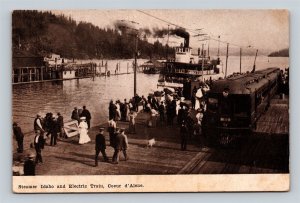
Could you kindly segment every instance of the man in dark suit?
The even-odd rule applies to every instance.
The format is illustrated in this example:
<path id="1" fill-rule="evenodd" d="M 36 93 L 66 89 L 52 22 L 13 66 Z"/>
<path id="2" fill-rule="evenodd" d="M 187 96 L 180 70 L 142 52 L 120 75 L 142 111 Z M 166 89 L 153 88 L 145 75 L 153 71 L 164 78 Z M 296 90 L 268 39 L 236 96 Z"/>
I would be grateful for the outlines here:
<path id="1" fill-rule="evenodd" d="M 15 136 L 15 138 L 18 144 L 18 147 L 17 152 L 19 153 L 23 153 L 23 144 L 24 134 L 23 134 L 21 129 L 15 121 L 13 124 L 13 132 Z"/>
<path id="2" fill-rule="evenodd" d="M 187 144 L 188 134 L 188 130 L 185 122 L 183 119 L 180 129 L 181 145 L 181 150 L 184 151 L 187 149 Z"/>
<path id="3" fill-rule="evenodd" d="M 41 152 L 44 147 L 44 140 L 40 130 L 36 130 L 36 134 L 34 140 L 34 145 L 36 153 L 36 157 L 35 162 L 36 164 L 41 163 L 43 163 L 42 156 Z"/>
<path id="4" fill-rule="evenodd" d="M 57 125 L 58 133 L 59 133 L 61 138 L 65 138 L 64 131 L 64 122 L 63 117 L 58 111 L 57 116 L 58 116 L 57 119 Z"/>
<path id="5" fill-rule="evenodd" d="M 118 164 L 119 160 L 119 155 L 120 151 L 123 151 L 124 156 L 125 160 L 128 160 L 127 152 L 128 144 L 128 140 L 126 135 L 125 134 L 125 129 L 121 129 L 120 133 L 117 134 L 115 139 L 115 143 L 113 159 L 113 164 Z"/>
<path id="6" fill-rule="evenodd" d="M 90 129 L 90 124 L 91 116 L 90 112 L 86 109 L 86 106 L 83 106 L 83 109 L 81 115 L 80 113 L 80 117 L 86 117 L 87 125 L 88 125 L 88 129 Z"/>
<path id="7" fill-rule="evenodd" d="M 79 124 L 80 120 L 79 113 L 77 107 L 74 107 L 74 110 L 72 112 L 71 119 L 76 120 L 77 120 Z"/>
<path id="8" fill-rule="evenodd" d="M 55 146 L 57 144 L 57 140 L 59 129 L 57 120 L 55 120 L 55 117 L 52 117 L 52 120 L 50 126 L 51 140 L 50 144 L 51 146 Z"/>
<path id="9" fill-rule="evenodd" d="M 95 167 L 98 166 L 98 156 L 100 152 L 102 153 L 104 160 L 104 161 L 108 162 L 108 158 L 105 151 L 106 149 L 106 145 L 104 133 L 104 128 L 100 128 L 99 131 L 100 132 L 96 135 L 95 142 L 95 152 L 96 150 L 95 159 Z"/>
<path id="10" fill-rule="evenodd" d="M 35 163 L 33 159 L 34 159 L 34 154 L 32 153 L 28 155 L 28 159 L 24 162 L 24 176 L 35 176 Z"/>

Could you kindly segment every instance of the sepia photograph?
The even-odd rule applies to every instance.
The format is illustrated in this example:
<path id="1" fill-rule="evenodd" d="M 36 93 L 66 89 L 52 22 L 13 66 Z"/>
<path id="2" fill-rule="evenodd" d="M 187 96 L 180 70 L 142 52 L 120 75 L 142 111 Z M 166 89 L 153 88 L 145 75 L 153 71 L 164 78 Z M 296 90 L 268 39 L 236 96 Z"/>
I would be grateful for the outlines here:
<path id="1" fill-rule="evenodd" d="M 164 9 L 145 10 L 133 9 L 100 10 L 13 10 L 11 14 L 12 65 L 11 69 L 12 101 L 12 190 L 17 193 L 120 192 L 204 192 L 227 191 L 288 191 L 290 182 L 289 117 L 289 11 L 281 9 L 205 9 L 176 10 Z"/>

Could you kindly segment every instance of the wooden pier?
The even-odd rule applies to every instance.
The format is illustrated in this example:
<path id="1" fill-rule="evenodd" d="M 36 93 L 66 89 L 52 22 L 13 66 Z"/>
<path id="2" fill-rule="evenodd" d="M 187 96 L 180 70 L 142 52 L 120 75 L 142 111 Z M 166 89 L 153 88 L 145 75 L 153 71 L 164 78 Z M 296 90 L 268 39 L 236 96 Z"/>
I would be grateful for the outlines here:
<path id="1" fill-rule="evenodd" d="M 257 123 L 257 128 L 255 132 L 256 134 L 277 135 L 288 135 L 289 131 L 289 101 L 288 96 L 284 96 L 284 98 L 280 98 L 277 94 L 271 101 L 270 106 L 266 113 L 263 114 L 260 118 Z"/>
<path id="2" fill-rule="evenodd" d="M 84 63 L 76 63 L 72 62 L 68 63 L 62 63 L 58 65 L 47 65 L 44 60 L 44 58 L 39 56 L 33 57 L 13 57 L 12 80 L 12 85 L 21 84 L 37 83 L 44 82 L 59 81 L 75 79 L 90 78 L 94 77 L 119 75 L 132 74 L 133 72 L 129 72 L 129 67 L 127 64 L 127 72 L 120 72 L 121 67 L 120 63 L 118 63 L 115 71 L 108 70 L 108 64 L 103 62 L 98 64 L 92 62 Z"/>
<path id="3" fill-rule="evenodd" d="M 78 145 L 78 136 L 73 136 L 66 139 L 59 140 L 57 146 L 53 147 L 46 145 L 42 153 L 44 161 L 44 165 L 37 165 L 37 175 L 94 175 L 157 174 L 245 174 L 268 173 L 289 173 L 289 138 L 288 131 L 284 132 L 289 129 L 284 127 L 278 129 L 272 125 L 283 126 L 287 124 L 288 113 L 287 109 L 288 99 L 282 100 L 276 97 L 271 103 L 269 110 L 261 117 L 261 121 L 258 125 L 258 131 L 243 142 L 239 147 L 227 148 L 213 148 L 207 147 L 205 138 L 193 138 L 188 142 L 187 151 L 180 151 L 180 142 L 179 125 L 167 126 L 159 124 L 155 127 L 150 128 L 146 126 L 147 113 L 139 112 L 137 119 L 137 134 L 127 134 L 129 142 L 128 156 L 131 158 L 127 161 L 123 161 L 122 154 L 120 164 L 114 165 L 110 163 L 100 162 L 98 167 L 93 167 L 94 163 L 95 143 L 94 144 L 95 136 L 98 132 L 98 125 L 88 131 L 93 142 L 83 145 Z M 29 148 L 30 144 L 33 140 L 34 134 L 30 133 L 25 135 L 24 146 L 26 151 L 22 154 L 19 154 L 14 150 L 14 160 L 15 168 L 18 166 L 22 167 L 22 161 L 27 153 L 34 150 Z M 146 148 L 147 142 L 150 138 L 155 138 L 156 144 L 151 148 Z M 106 151 L 111 161 L 113 152 L 113 148 L 108 146 Z M 128 122 L 118 122 L 118 127 L 128 129 Z M 267 131 L 262 122 L 268 121 L 269 129 L 275 129 Z M 105 133 L 108 144 L 108 132 Z M 16 142 L 14 142 L 14 149 L 16 148 Z M 278 118 L 274 123 L 274 117 Z M 102 127 L 108 127 L 104 123 Z"/>

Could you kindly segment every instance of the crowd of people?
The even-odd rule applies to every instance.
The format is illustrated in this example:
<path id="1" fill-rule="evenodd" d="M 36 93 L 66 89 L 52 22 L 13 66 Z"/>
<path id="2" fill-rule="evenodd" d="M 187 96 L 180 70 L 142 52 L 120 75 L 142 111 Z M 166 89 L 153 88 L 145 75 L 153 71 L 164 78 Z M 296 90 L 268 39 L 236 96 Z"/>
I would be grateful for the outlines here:
<path id="1" fill-rule="evenodd" d="M 24 163 L 24 175 L 30 175 L 35 174 L 34 170 L 36 164 L 43 164 L 42 151 L 48 139 L 50 140 L 48 146 L 57 146 L 58 138 L 63 139 L 68 139 L 64 130 L 64 119 L 60 112 L 55 115 L 50 112 L 46 114 L 43 118 L 39 112 L 34 119 L 33 124 L 33 129 L 35 134 L 33 142 L 30 143 L 30 147 L 35 149 L 36 154 L 35 156 L 31 153 L 27 155 L 27 159 Z M 87 131 L 90 127 L 91 114 L 84 105 L 82 111 L 78 111 L 76 106 L 73 111 L 71 118 L 78 121 L 79 125 L 78 124 L 80 134 L 79 139 L 79 144 L 83 144 L 90 141 Z M 21 128 L 17 122 L 13 122 L 13 133 L 17 142 L 17 153 L 24 153 L 23 139 L 24 141 L 24 134 Z M 35 157 L 35 160 L 32 158 Z"/>
<path id="2" fill-rule="evenodd" d="M 125 98 L 122 103 L 120 100 L 110 101 L 108 109 L 108 126 L 107 130 L 109 135 L 109 146 L 113 147 L 114 153 L 112 156 L 112 163 L 116 165 L 119 161 L 120 152 L 122 152 L 125 160 L 128 160 L 127 150 L 128 146 L 128 140 L 124 129 L 119 129 L 117 125 L 118 121 L 128 122 L 128 133 L 132 134 L 136 133 L 136 118 L 139 111 L 143 111 L 147 116 L 146 127 L 155 127 L 158 123 L 162 126 L 172 126 L 176 123 L 180 130 L 181 144 L 181 150 L 187 150 L 187 141 L 193 137 L 201 134 L 201 124 L 205 107 L 205 103 L 203 99 L 204 92 L 203 89 L 193 88 L 191 101 L 192 105 L 187 104 L 180 95 L 180 91 L 158 91 L 148 95 L 147 97 L 136 95 L 127 101 Z M 35 149 L 36 154 L 34 161 L 32 153 L 28 155 L 28 157 L 24 165 L 24 171 L 25 175 L 33 175 L 34 165 L 43 163 L 42 151 L 50 135 L 50 140 L 48 145 L 53 146 L 57 145 L 58 139 L 68 139 L 64 130 L 64 117 L 58 112 L 56 116 L 52 113 L 47 113 L 44 118 L 38 113 L 33 123 L 35 135 L 31 147 Z M 79 144 L 84 144 L 91 141 L 87 131 L 90 129 L 91 113 L 84 105 L 81 110 L 74 106 L 70 119 L 78 121 Z M 98 158 L 101 151 L 104 161 L 110 161 L 105 151 L 107 146 L 105 141 L 104 128 L 100 128 L 95 140 L 95 166 L 98 166 Z M 23 143 L 24 135 L 20 127 L 15 121 L 13 124 L 13 132 L 18 144 L 17 153 L 23 153 Z M 198 94 L 200 89 L 203 94 Z"/>
<path id="3" fill-rule="evenodd" d="M 129 121 L 128 133 L 136 133 L 135 120 L 138 111 L 141 110 L 148 115 L 146 126 L 151 127 L 155 127 L 157 124 L 161 126 L 173 126 L 175 121 L 177 121 L 177 125 L 180 126 L 181 143 L 181 149 L 186 150 L 187 140 L 200 135 L 201 133 L 201 126 L 204 112 L 206 109 L 206 105 L 204 96 L 209 88 L 208 84 L 193 88 L 192 93 L 191 105 L 185 102 L 183 97 L 181 97 L 180 90 L 173 91 L 166 89 L 160 92 L 158 91 L 148 95 L 147 98 L 143 95 L 142 96 L 136 95 L 127 102 L 126 99 L 121 103 L 119 99 L 115 102 L 111 99 L 109 106 L 109 114 L 108 129 L 110 140 L 114 134 L 117 127 L 117 121 Z M 142 107 L 142 109 L 138 108 Z"/>

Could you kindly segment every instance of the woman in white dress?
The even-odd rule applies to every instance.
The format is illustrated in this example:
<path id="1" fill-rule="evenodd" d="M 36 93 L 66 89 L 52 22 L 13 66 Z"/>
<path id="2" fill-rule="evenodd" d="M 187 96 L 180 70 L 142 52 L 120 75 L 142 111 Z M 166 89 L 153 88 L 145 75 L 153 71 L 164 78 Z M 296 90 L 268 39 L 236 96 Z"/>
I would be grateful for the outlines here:
<path id="1" fill-rule="evenodd" d="M 84 144 L 90 142 L 91 140 L 87 133 L 88 133 L 88 126 L 86 122 L 86 118 L 85 117 L 81 117 L 80 120 L 81 120 L 79 126 L 79 144 Z"/>

